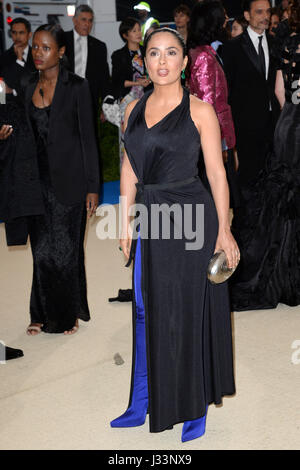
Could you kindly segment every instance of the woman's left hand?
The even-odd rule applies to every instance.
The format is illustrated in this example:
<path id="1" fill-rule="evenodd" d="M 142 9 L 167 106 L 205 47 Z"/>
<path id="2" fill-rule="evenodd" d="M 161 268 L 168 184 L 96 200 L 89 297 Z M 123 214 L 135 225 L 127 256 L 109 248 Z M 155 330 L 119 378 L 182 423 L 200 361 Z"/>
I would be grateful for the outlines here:
<path id="1" fill-rule="evenodd" d="M 2 127 L 0 129 L 0 140 L 5 140 L 12 134 L 13 130 L 13 129 L 11 125 L 2 125 Z"/>
<path id="2" fill-rule="evenodd" d="M 138 86 L 143 86 L 144 88 L 148 86 L 151 82 L 151 80 L 145 76 L 142 77 L 137 79 L 136 84 L 140 85 Z"/>
<path id="3" fill-rule="evenodd" d="M 88 193 L 86 199 L 86 206 L 88 217 L 89 218 L 93 215 L 94 215 L 98 206 L 98 204 L 99 198 L 97 193 Z"/>
<path id="4" fill-rule="evenodd" d="M 215 253 L 222 250 L 225 252 L 227 259 L 229 269 L 235 268 L 238 264 L 240 259 L 240 252 L 237 244 L 229 228 L 219 231 L 216 243 L 215 249 Z"/>

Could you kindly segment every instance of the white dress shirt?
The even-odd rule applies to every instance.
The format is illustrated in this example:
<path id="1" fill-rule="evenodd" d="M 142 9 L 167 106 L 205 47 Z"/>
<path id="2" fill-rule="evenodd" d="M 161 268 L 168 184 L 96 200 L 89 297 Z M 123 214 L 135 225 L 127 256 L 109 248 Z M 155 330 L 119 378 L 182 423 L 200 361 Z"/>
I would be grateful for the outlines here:
<path id="1" fill-rule="evenodd" d="M 259 34 L 252 29 L 251 26 L 248 26 L 247 30 L 251 40 L 256 50 L 257 54 L 259 53 L 259 37 L 263 35 L 262 43 L 265 59 L 266 79 L 267 80 L 268 79 L 269 63 L 269 49 L 265 30 L 263 34 Z"/>
<path id="2" fill-rule="evenodd" d="M 86 36 L 81 36 L 77 33 L 75 29 L 73 30 L 74 36 L 74 70 L 75 74 L 76 74 L 84 78 L 85 78 L 86 74 L 86 70 L 88 53 L 88 37 Z M 76 63 L 76 53 L 78 46 L 78 40 L 80 37 L 81 51 L 81 59 L 80 63 Z"/>

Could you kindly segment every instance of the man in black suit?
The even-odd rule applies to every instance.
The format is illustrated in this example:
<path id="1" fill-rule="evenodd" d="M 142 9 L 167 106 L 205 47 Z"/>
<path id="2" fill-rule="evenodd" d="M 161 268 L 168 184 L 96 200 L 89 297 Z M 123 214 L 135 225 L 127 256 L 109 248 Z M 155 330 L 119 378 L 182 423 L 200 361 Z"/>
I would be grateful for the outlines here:
<path id="1" fill-rule="evenodd" d="M 270 20 L 271 6 L 268 0 L 245 0 L 244 5 L 244 15 L 249 24 L 244 33 L 225 44 L 222 50 L 222 58 L 229 88 L 229 104 L 231 105 L 236 133 L 237 142 L 236 146 L 239 160 L 238 177 L 241 189 L 244 196 L 248 193 L 249 184 L 256 178 L 259 172 L 264 166 L 267 154 L 271 150 L 275 125 L 280 111 L 279 104 L 275 95 L 276 63 L 270 52 L 271 39 L 266 33 Z"/>
<path id="2" fill-rule="evenodd" d="M 29 74 L 35 70 L 35 68 L 32 57 L 32 50 L 29 44 L 29 41 L 32 36 L 30 23 L 25 19 L 20 17 L 13 20 L 10 26 L 11 30 L 11 36 L 14 44 L 0 56 L 0 76 L 5 77 L 5 79 L 9 81 L 11 87 L 18 92 L 20 85 L 21 78 L 26 74 Z"/>
<path id="3" fill-rule="evenodd" d="M 110 94 L 110 84 L 109 69 L 107 61 L 107 49 L 105 43 L 91 36 L 90 35 L 94 19 L 94 14 L 92 9 L 87 5 L 81 5 L 76 8 L 75 14 L 73 19 L 74 27 L 72 31 L 66 32 L 66 55 L 68 59 L 70 70 L 78 75 L 83 77 L 88 80 L 92 97 L 95 116 L 96 120 L 98 113 L 100 95 L 103 100 L 106 96 Z"/>

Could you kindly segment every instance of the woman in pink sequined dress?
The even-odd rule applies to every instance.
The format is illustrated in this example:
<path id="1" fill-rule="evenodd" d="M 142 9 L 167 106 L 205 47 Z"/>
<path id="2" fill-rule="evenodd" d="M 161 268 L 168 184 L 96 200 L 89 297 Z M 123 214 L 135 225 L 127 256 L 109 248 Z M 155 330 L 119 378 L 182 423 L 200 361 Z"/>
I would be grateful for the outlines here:
<path id="1" fill-rule="evenodd" d="M 234 149 L 236 141 L 234 127 L 230 105 L 228 103 L 228 90 L 226 78 L 222 65 L 222 61 L 217 52 L 218 47 L 223 43 L 219 40 L 224 34 L 224 29 L 227 19 L 226 13 L 219 1 L 205 1 L 195 6 L 191 19 L 188 43 L 189 51 L 189 75 L 186 83 L 191 93 L 200 99 L 211 104 L 214 108 L 219 121 L 221 132 L 223 157 L 226 168 L 231 195 L 231 207 L 238 205 L 239 193 L 236 181 L 237 158 Z"/>

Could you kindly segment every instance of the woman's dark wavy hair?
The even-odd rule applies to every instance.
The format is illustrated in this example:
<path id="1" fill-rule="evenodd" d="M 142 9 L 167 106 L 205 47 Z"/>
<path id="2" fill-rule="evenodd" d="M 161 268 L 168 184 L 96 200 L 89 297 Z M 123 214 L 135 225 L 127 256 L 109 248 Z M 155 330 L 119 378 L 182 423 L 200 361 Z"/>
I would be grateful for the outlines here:
<path id="1" fill-rule="evenodd" d="M 233 25 L 233 22 L 237 22 L 242 28 L 244 32 L 247 27 L 248 27 L 248 23 L 244 16 L 239 16 L 235 18 L 232 23 Z"/>
<path id="2" fill-rule="evenodd" d="M 300 32 L 300 6 L 292 6 L 290 9 L 290 11 L 288 21 L 290 28 L 291 32 L 299 34 Z"/>
<path id="3" fill-rule="evenodd" d="M 222 3 L 218 0 L 205 0 L 202 2 L 197 4 L 192 11 L 189 30 L 188 41 L 188 49 L 196 47 L 200 45 L 209 45 L 214 41 L 221 38 L 224 34 L 225 12 Z"/>
<path id="4" fill-rule="evenodd" d="M 164 27 L 162 28 L 156 29 L 149 34 L 146 38 L 144 42 L 144 53 L 146 54 L 147 49 L 149 42 L 151 39 L 155 34 L 164 32 L 165 33 L 170 33 L 174 36 L 175 36 L 177 40 L 183 51 L 184 58 L 187 54 L 187 50 L 186 45 L 183 38 L 180 33 L 176 30 L 170 28 Z"/>
<path id="5" fill-rule="evenodd" d="M 65 33 L 61 26 L 58 24 L 43 24 L 35 30 L 34 35 L 38 32 L 45 31 L 45 32 L 49 32 L 55 41 L 59 49 L 65 46 L 66 46 L 66 42 Z"/>

